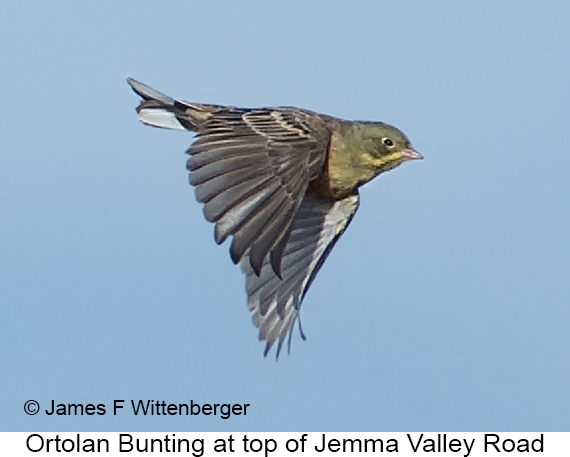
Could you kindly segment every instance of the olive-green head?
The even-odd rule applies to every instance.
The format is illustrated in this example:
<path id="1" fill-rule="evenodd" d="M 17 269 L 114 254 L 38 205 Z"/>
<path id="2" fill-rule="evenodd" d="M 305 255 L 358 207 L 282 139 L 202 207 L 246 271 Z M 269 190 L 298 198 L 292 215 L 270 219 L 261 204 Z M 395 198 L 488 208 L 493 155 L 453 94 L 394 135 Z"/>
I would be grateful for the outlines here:
<path id="1" fill-rule="evenodd" d="M 350 138 L 347 145 L 351 151 L 353 167 L 360 169 L 364 178 L 361 183 L 366 182 L 381 173 L 392 169 L 406 161 L 423 158 L 423 156 L 415 150 L 407 136 L 399 129 L 388 124 L 376 122 L 354 122 L 351 127 Z"/>

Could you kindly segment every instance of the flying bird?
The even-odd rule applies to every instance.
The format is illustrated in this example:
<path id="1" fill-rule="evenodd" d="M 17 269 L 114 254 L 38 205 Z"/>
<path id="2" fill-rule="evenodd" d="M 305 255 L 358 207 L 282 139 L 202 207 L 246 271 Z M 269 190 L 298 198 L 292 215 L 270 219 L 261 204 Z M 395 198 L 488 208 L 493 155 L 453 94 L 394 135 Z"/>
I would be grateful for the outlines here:
<path id="1" fill-rule="evenodd" d="M 187 168 L 197 201 L 202 203 L 205 218 L 215 224 L 214 237 L 219 245 L 231 236 L 230 256 L 246 276 L 247 303 L 254 324 L 259 330 L 259 340 L 266 342 L 264 356 L 277 343 L 276 358 L 287 338 L 290 352 L 292 332 L 297 321 L 301 338 L 306 340 L 300 321 L 301 304 L 312 282 L 334 245 L 347 228 L 359 206 L 358 188 L 380 174 L 396 167 L 405 161 L 422 158 L 405 134 L 395 127 L 381 122 L 348 121 L 303 109 L 288 107 L 250 109 L 190 102 L 171 98 L 129 77 L 127 83 L 142 99 L 136 110 L 142 123 L 156 127 L 194 132 L 195 138 L 188 150 Z"/>

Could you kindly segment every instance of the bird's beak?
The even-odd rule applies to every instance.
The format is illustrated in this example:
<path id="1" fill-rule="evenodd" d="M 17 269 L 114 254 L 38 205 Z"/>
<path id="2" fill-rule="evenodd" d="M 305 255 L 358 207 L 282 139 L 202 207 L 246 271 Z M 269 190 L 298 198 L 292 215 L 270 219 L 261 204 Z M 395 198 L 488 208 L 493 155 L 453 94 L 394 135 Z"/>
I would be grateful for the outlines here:
<path id="1" fill-rule="evenodd" d="M 423 158 L 423 156 L 418 152 L 412 148 L 407 148 L 403 150 L 402 150 L 401 154 L 404 160 L 424 159 Z"/>

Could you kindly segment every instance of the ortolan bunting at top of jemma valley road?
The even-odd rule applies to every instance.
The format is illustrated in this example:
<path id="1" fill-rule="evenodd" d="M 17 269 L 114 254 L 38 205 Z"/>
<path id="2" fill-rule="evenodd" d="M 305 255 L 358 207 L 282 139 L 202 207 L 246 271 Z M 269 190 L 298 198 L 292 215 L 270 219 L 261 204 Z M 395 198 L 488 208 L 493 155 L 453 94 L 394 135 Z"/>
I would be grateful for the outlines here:
<path id="1" fill-rule="evenodd" d="M 289 349 L 294 325 L 298 321 L 301 337 L 305 339 L 299 316 L 301 303 L 312 281 L 336 242 L 347 228 L 359 206 L 358 188 L 380 174 L 410 160 L 422 158 L 405 134 L 395 127 L 381 122 L 348 121 L 299 108 L 287 107 L 250 109 L 194 103 L 171 98 L 129 77 L 128 84 L 142 99 L 137 109 L 140 121 L 151 126 L 191 131 L 197 134 L 189 149 L 187 167 L 197 200 L 204 204 L 203 210 L 206 220 L 215 223 L 215 241 L 220 244 L 231 235 L 230 255 L 234 263 L 239 264 L 246 277 L 247 302 L 254 324 L 259 330 L 259 339 L 266 342 L 265 353 L 277 342 L 277 358 L 287 336 Z"/>

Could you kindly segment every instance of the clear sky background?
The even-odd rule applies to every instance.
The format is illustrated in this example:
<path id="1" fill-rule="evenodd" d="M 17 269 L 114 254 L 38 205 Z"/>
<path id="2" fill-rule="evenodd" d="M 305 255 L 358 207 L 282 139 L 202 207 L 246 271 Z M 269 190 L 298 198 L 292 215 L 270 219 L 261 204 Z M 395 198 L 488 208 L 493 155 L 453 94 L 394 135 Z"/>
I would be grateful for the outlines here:
<path id="1" fill-rule="evenodd" d="M 1 388 L 0 431 L 88 431 L 564 431 L 570 430 L 570 115 L 570 3 L 563 1 L 397 1 L 192 2 L 188 1 L 7 2 L 0 18 L 2 108 L 0 112 L 0 384 Z M 190 133 L 152 129 L 136 121 L 137 98 L 124 81 L 129 75 L 172 96 L 194 101 L 247 106 L 294 105 L 345 118 L 388 121 L 405 131 L 426 160 L 406 164 L 363 187 L 361 209 L 319 274 L 302 307 L 306 343 L 294 332 L 291 356 L 264 358 L 245 304 L 244 278 L 229 259 L 228 244 L 218 246 L 188 183 L 184 152 L 192 140 Z M 137 417 L 128 412 L 112 416 L 113 399 L 149 399 L 177 403 L 250 403 L 247 415 L 224 420 L 218 417 Z M 44 409 L 51 403 L 105 403 L 106 416 L 55 417 L 24 414 L 24 402 L 32 398 Z"/>

